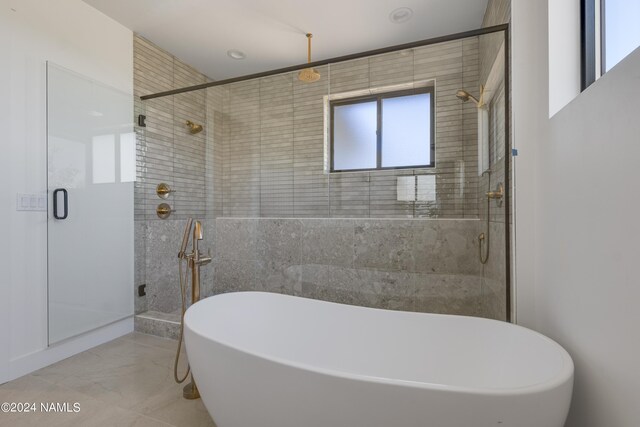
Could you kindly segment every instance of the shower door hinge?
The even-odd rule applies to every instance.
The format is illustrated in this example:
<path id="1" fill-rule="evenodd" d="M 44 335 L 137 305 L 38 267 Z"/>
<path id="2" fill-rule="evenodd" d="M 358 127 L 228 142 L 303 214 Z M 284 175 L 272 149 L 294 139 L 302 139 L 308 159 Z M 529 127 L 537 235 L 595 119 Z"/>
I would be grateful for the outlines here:
<path id="1" fill-rule="evenodd" d="M 138 115 L 138 126 L 142 127 L 146 127 L 146 121 L 145 123 L 146 117 L 146 116 L 142 114 Z"/>
<path id="2" fill-rule="evenodd" d="M 146 289 L 146 284 L 143 284 L 138 286 L 138 295 L 139 297 L 146 296 L 146 292 L 145 287 Z"/>

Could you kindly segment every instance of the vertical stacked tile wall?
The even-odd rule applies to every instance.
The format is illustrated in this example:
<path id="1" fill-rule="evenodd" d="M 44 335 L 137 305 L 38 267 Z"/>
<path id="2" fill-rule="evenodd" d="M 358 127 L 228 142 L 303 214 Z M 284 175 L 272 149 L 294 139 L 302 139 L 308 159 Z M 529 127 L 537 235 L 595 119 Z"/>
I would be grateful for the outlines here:
<path id="1" fill-rule="evenodd" d="M 465 88 L 477 94 L 479 86 L 479 41 L 477 37 L 319 67 L 322 79 L 311 84 L 298 81 L 296 73 L 289 73 L 225 85 L 208 89 L 208 98 L 216 98 L 211 103 L 216 112 L 215 116 L 209 115 L 210 127 L 222 130 L 212 143 L 222 155 L 221 174 L 222 200 L 216 199 L 216 211 L 227 217 L 404 218 L 424 217 L 453 218 L 478 218 L 477 175 L 477 117 L 472 103 L 463 103 L 454 96 L 458 89 Z M 364 90 L 383 90 L 399 85 L 425 84 L 435 84 L 435 127 L 436 151 L 435 168 L 343 173 L 327 173 L 325 104 L 327 96 Z M 436 174 L 436 202 L 398 202 L 396 190 L 398 176 Z"/>
<path id="2" fill-rule="evenodd" d="M 171 312 L 177 310 L 180 305 L 177 256 L 186 217 L 193 217 L 202 221 L 207 220 L 207 204 L 212 204 L 207 197 L 211 156 L 207 155 L 207 127 L 203 132 L 193 135 L 188 132 L 186 119 L 204 125 L 206 120 L 205 91 L 187 93 L 144 101 L 138 98 L 143 95 L 206 82 L 208 78 L 183 62 L 139 36 L 134 36 L 134 94 L 136 98 L 136 114 L 145 114 L 147 127 L 137 127 L 137 178 L 135 196 L 136 244 L 136 312 L 151 311 Z M 156 214 L 156 205 L 166 201 L 175 210 L 167 220 L 159 219 Z M 174 190 L 165 201 L 156 196 L 156 186 L 163 181 Z M 208 221 L 205 228 L 208 242 L 203 242 L 203 246 L 212 246 L 213 221 Z M 208 290 L 212 286 L 212 271 L 203 270 L 203 282 Z M 138 297 L 137 285 L 146 284 L 146 297 Z"/>

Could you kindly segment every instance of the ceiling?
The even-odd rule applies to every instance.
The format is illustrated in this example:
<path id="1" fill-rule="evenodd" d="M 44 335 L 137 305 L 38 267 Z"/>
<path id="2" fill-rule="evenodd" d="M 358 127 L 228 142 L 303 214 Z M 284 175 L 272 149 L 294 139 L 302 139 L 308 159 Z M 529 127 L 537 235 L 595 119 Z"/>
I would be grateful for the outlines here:
<path id="1" fill-rule="evenodd" d="M 319 2 L 292 0 L 83 0 L 87 3 L 191 65 L 211 78 L 218 80 L 300 64 L 306 61 L 306 32 L 313 32 L 312 60 L 318 60 L 480 28 L 488 0 L 326 0 Z M 413 16 L 406 23 L 393 23 L 388 16 L 398 7 L 407 7 L 413 10 Z M 233 60 L 226 54 L 232 48 L 246 53 L 246 60 Z"/>

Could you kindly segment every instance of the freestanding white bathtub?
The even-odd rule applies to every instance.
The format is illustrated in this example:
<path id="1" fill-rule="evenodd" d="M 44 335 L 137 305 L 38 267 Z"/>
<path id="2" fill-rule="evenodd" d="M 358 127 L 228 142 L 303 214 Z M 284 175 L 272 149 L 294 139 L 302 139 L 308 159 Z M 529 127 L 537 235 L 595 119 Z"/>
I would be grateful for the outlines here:
<path id="1" fill-rule="evenodd" d="M 402 312 L 351 306 L 271 293 L 239 292 L 210 297 L 191 306 L 185 315 L 185 338 L 188 357 L 204 403 L 219 427 L 533 427 L 562 427 L 569 409 L 573 382 L 573 363 L 566 351 L 553 341 L 533 331 L 509 323 L 470 317 Z"/>

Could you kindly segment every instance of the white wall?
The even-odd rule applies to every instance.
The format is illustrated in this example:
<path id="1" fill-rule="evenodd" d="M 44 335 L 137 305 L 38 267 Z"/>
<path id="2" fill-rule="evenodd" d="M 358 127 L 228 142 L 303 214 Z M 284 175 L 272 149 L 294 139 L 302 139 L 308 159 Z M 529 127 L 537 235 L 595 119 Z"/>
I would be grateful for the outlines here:
<path id="1" fill-rule="evenodd" d="M 536 225 L 536 202 L 535 198 L 536 186 L 537 148 L 539 144 L 547 138 L 549 77 L 548 79 L 547 6 L 545 1 L 512 0 L 512 44 L 511 48 L 512 60 L 512 90 L 513 146 L 518 149 L 518 156 L 513 158 L 514 181 L 514 219 L 515 259 L 514 268 L 516 277 L 515 296 L 515 322 L 532 327 L 535 323 L 535 294 L 536 268 L 535 264 L 537 240 Z"/>
<path id="2" fill-rule="evenodd" d="M 46 88 L 45 61 L 49 60 L 91 78 L 132 93 L 133 76 L 132 32 L 79 0 L 42 1 L 38 0 L 0 0 L 0 62 L 0 129 L 2 153 L 0 157 L 0 198 L 0 229 L 2 240 L 0 252 L 0 269 L 2 276 L 0 289 L 0 382 L 15 377 L 113 336 L 130 330 L 131 320 L 68 342 L 53 349 L 47 349 L 47 289 L 46 274 L 47 212 L 16 212 L 16 192 L 33 193 L 46 192 Z"/>
<path id="3" fill-rule="evenodd" d="M 640 257 L 640 222 L 637 217 L 640 206 L 640 170 L 638 166 L 640 150 L 640 51 L 635 51 L 550 120 L 549 142 L 540 147 L 541 173 L 539 177 L 539 189 L 554 188 L 552 192 L 539 191 L 540 215 L 539 279 L 536 305 L 539 317 L 539 329 L 552 332 L 572 354 L 576 363 L 575 405 L 569 426 L 637 426 L 640 421 L 640 407 L 637 400 L 640 387 L 640 333 L 637 329 L 640 324 L 640 284 L 637 267 Z"/>
<path id="4" fill-rule="evenodd" d="M 8 269 L 10 252 L 9 225 L 9 220 L 11 213 L 10 192 L 7 185 L 0 185 L 0 200 L 5 200 L 0 205 L 0 382 L 8 376 L 9 366 L 8 361 L 10 357 L 9 349 L 10 325 L 10 292 L 9 283 L 10 273 Z M 9 40 L 9 29 L 7 25 L 0 25 L 0 149 L 4 151 L 9 144 L 6 134 L 10 121 L 9 103 L 5 95 L 9 93 L 10 83 L 10 69 L 4 63 L 10 56 L 10 45 L 4 41 Z M 8 177 L 4 171 L 8 171 L 11 163 L 10 156 L 0 154 L 0 176 L 4 182 Z M 6 1 L 2 0 L 0 4 L 0 17 L 3 17 L 8 5 Z"/>
<path id="5" fill-rule="evenodd" d="M 580 1 L 574 0 L 553 0 L 548 3 L 548 45 L 549 71 L 548 75 L 549 81 L 549 116 L 553 116 L 572 100 L 580 93 L 580 64 L 581 60 L 580 45 Z M 545 3 L 538 0 L 537 3 Z"/>
<path id="6" fill-rule="evenodd" d="M 516 217 L 518 322 L 541 332 L 556 340 L 570 352 L 576 365 L 574 396 L 567 427 L 635 427 L 640 419 L 640 407 L 637 403 L 640 375 L 637 362 L 640 357 L 640 340 L 637 328 L 640 323 L 640 284 L 635 267 L 640 259 L 640 224 L 637 213 L 640 209 L 640 168 L 636 165 L 640 155 L 640 51 L 635 52 L 549 119 L 549 94 L 544 79 L 549 75 L 548 46 L 555 42 L 547 38 L 547 6 L 528 0 L 514 0 L 512 11 L 514 49 L 513 66 L 513 83 L 515 140 L 520 152 L 516 167 Z"/>

